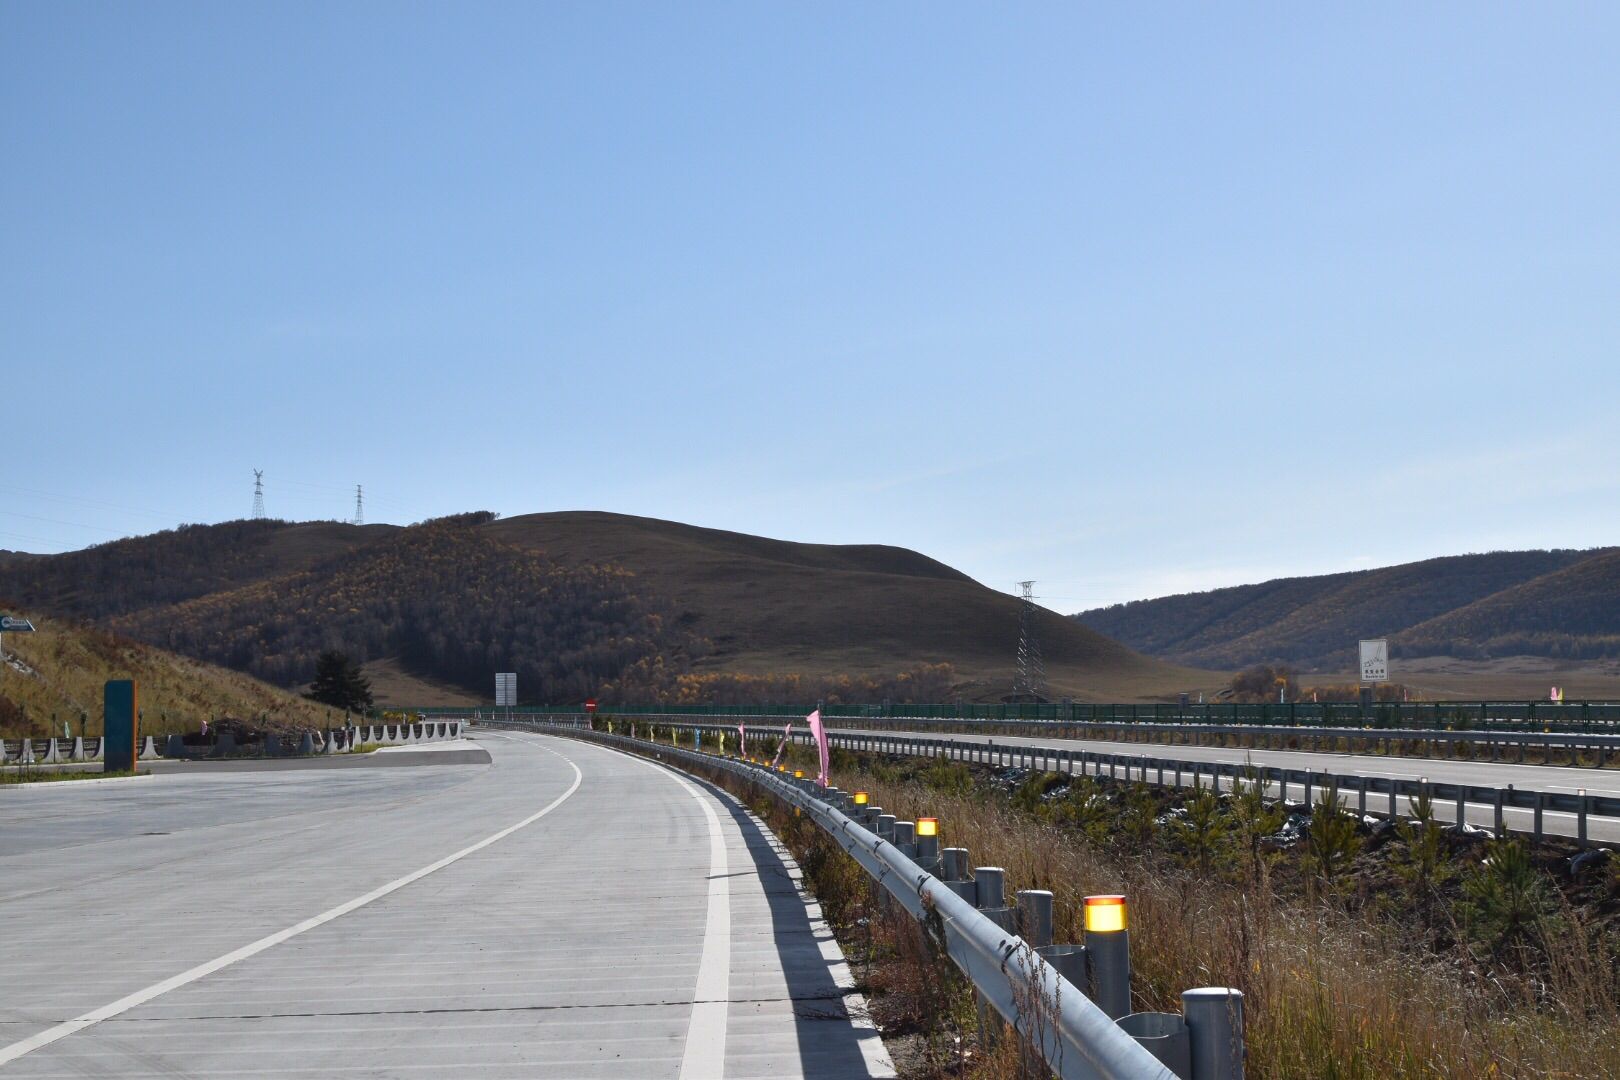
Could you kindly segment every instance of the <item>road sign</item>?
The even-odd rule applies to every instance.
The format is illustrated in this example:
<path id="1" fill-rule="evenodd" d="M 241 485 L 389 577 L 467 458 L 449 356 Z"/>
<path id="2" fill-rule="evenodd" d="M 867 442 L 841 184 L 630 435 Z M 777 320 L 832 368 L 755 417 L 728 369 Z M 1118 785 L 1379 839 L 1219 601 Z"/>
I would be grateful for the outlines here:
<path id="1" fill-rule="evenodd" d="M 1387 639 L 1364 639 L 1359 642 L 1361 681 L 1371 683 L 1381 683 L 1388 680 L 1388 646 Z"/>
<path id="2" fill-rule="evenodd" d="M 496 673 L 496 706 L 501 707 L 512 707 L 516 705 L 516 673 L 512 672 Z"/>
<path id="3" fill-rule="evenodd" d="M 0 616 L 0 633 L 9 632 L 35 632 L 35 627 L 28 619 L 8 616 Z"/>
<path id="4" fill-rule="evenodd" d="M 584 707 L 588 713 L 593 713 L 597 706 L 597 701 L 594 698 L 585 700 Z"/>

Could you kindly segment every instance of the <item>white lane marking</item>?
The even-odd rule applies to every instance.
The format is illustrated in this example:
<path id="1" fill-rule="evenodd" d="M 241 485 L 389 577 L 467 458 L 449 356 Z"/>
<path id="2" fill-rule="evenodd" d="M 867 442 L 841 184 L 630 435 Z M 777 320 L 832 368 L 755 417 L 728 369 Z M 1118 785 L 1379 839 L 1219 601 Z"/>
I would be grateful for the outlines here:
<path id="1" fill-rule="evenodd" d="M 719 1080 L 723 1078 L 729 1002 L 730 934 L 731 927 L 728 856 L 719 820 L 708 799 L 696 786 L 666 771 L 699 804 L 707 820 L 710 844 L 708 906 L 703 947 L 680 1072 L 681 1080 Z"/>
<path id="2" fill-rule="evenodd" d="M 133 1009 L 173 990 L 198 980 L 365 906 L 491 845 L 547 815 L 574 794 L 582 783 L 582 774 L 577 765 L 563 755 L 543 746 L 539 748 L 564 760 L 574 772 L 573 782 L 565 792 L 536 813 L 456 852 L 340 905 L 209 961 L 203 963 L 78 1017 L 60 1023 L 25 1039 L 0 1049 L 0 1066 L 84 1029 Z"/>
<path id="3" fill-rule="evenodd" d="M 632 754 L 612 751 L 642 764 L 680 785 L 702 809 L 708 825 L 710 855 L 707 916 L 694 996 L 679 1075 L 682 1080 L 723 1080 L 730 990 L 731 932 L 729 861 L 720 822 L 707 794 L 672 770 Z"/>

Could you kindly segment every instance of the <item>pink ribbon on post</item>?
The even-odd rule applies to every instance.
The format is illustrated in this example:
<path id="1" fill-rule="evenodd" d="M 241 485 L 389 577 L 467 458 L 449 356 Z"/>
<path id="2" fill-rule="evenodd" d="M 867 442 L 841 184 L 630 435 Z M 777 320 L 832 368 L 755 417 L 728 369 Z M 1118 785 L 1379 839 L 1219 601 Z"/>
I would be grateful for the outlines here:
<path id="1" fill-rule="evenodd" d="M 807 722 L 816 741 L 819 753 L 820 771 L 817 782 L 823 787 L 827 787 L 829 783 L 829 749 L 826 731 L 818 708 L 807 717 Z"/>
<path id="2" fill-rule="evenodd" d="M 779 765 L 790 737 L 791 731 L 791 720 L 784 728 L 783 734 L 777 750 L 772 760 L 771 765 L 773 769 Z"/>

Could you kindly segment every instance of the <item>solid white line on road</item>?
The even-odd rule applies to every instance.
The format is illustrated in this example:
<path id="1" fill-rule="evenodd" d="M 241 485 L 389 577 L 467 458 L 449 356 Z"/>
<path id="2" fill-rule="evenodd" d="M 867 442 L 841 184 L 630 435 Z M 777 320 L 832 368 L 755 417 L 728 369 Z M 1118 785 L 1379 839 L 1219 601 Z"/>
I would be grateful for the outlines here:
<path id="1" fill-rule="evenodd" d="M 308 919 L 166 979 L 78 1017 L 62 1022 L 21 1041 L 0 1048 L 0 1066 L 89 1027 L 133 1009 L 175 989 L 196 981 L 367 905 L 495 843 L 547 815 L 574 794 L 582 782 L 581 769 L 565 756 L 545 747 L 539 747 L 565 761 L 574 772 L 574 780 L 563 794 L 532 815 L 450 855 Z"/>
<path id="2" fill-rule="evenodd" d="M 709 865 L 706 922 L 693 1002 L 679 1075 L 682 1080 L 723 1080 L 730 990 L 731 945 L 730 870 L 724 834 L 709 796 L 673 769 L 618 750 L 612 751 L 642 764 L 679 784 L 697 802 L 707 821 L 709 840 Z"/>
<path id="3" fill-rule="evenodd" d="M 687 1032 L 680 1073 L 681 1080 L 720 1080 L 723 1076 L 729 1002 L 730 940 L 729 865 L 725 841 L 718 818 L 708 798 L 696 786 L 666 771 L 699 804 L 707 820 L 710 844 L 707 918 L 692 1011 Z"/>

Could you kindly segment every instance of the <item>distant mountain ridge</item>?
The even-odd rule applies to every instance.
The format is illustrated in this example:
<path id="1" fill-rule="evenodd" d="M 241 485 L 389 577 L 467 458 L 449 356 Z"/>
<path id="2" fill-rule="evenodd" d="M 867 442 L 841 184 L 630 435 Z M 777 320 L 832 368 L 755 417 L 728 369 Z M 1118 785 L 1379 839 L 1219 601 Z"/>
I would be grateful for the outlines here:
<path id="1" fill-rule="evenodd" d="M 476 513 L 408 527 L 327 522 L 239 521 L 171 530 L 67 553 L 0 562 L 0 595 L 42 612 L 82 618 L 154 644 L 244 670 L 286 687 L 306 682 L 322 648 L 342 647 L 362 662 L 396 663 L 403 672 L 487 695 L 491 672 L 517 669 L 524 700 L 569 701 L 632 675 L 674 681 L 686 673 L 887 677 L 928 665 L 951 665 L 953 692 L 971 700 L 995 700 L 1012 689 L 1020 602 L 918 552 L 893 546 L 804 544 L 608 512 L 560 512 L 505 518 Z M 1163 699 L 1179 690 L 1218 685 L 1220 679 L 1147 658 L 1052 611 L 1037 618 L 1053 697 L 1099 700 Z"/>
<path id="2" fill-rule="evenodd" d="M 1077 621 L 1146 653 L 1189 665 L 1229 667 L 1278 662 L 1334 670 L 1351 669 L 1357 638 L 1388 636 L 1400 656 L 1449 656 L 1474 660 L 1515 654 L 1574 659 L 1620 656 L 1620 548 L 1503 552 L 1444 557 L 1370 570 L 1284 579 L 1091 609 L 1074 616 Z"/>

